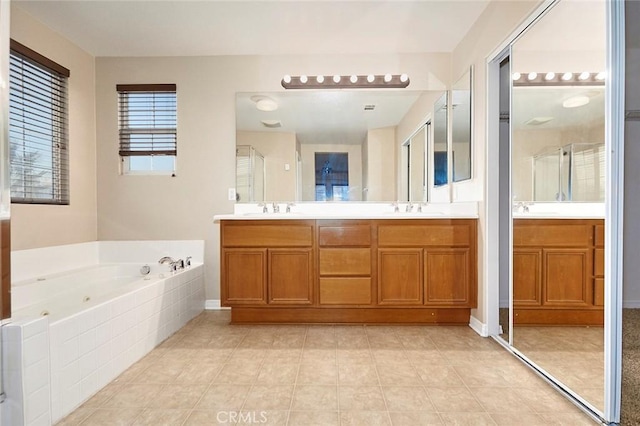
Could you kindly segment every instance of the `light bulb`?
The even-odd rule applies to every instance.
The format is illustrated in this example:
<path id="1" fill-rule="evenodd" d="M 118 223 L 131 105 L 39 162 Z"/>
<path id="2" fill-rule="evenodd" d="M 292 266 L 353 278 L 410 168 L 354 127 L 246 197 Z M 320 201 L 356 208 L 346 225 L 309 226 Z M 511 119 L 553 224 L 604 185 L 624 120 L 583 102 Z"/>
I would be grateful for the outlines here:
<path id="1" fill-rule="evenodd" d="M 573 73 L 569 72 L 565 72 L 562 76 L 562 80 L 564 81 L 568 81 L 572 79 L 573 77 Z"/>
<path id="2" fill-rule="evenodd" d="M 404 83 L 405 82 L 407 82 L 409 78 L 407 74 L 402 74 L 400 77 L 400 81 Z"/>
<path id="3" fill-rule="evenodd" d="M 588 79 L 590 77 L 590 73 L 588 72 L 583 72 L 579 75 L 578 79 L 583 81 Z"/>
<path id="4" fill-rule="evenodd" d="M 286 75 L 283 77 L 283 81 L 288 84 L 289 83 L 291 83 L 291 79 L 292 80 L 290 75 Z"/>
<path id="5" fill-rule="evenodd" d="M 545 80 L 549 81 L 554 79 L 556 74 L 553 72 L 547 72 L 545 76 Z"/>
<path id="6" fill-rule="evenodd" d="M 333 82 L 337 84 L 340 82 L 341 78 L 341 76 L 339 75 L 334 75 L 333 78 Z"/>
<path id="7" fill-rule="evenodd" d="M 324 76 L 320 75 L 319 74 L 316 78 L 317 83 L 322 84 L 324 81 Z"/>
<path id="8" fill-rule="evenodd" d="M 358 76 L 356 75 L 352 75 L 350 78 L 351 83 L 357 83 L 358 79 Z"/>
<path id="9" fill-rule="evenodd" d="M 389 83 L 392 79 L 392 78 L 391 74 L 385 74 L 384 78 L 384 82 Z"/>
<path id="10" fill-rule="evenodd" d="M 516 72 L 512 74 L 512 79 L 515 81 L 519 80 L 521 78 L 521 74 L 518 72 Z"/>
<path id="11" fill-rule="evenodd" d="M 595 79 L 600 81 L 604 80 L 606 77 L 606 72 L 600 72 L 596 75 Z"/>
<path id="12" fill-rule="evenodd" d="M 374 75 L 370 74 L 367 76 L 367 80 L 369 83 L 373 83 L 375 79 Z"/>
<path id="13" fill-rule="evenodd" d="M 302 84 L 306 84 L 308 80 L 308 77 L 306 75 L 302 75 L 301 77 L 300 75 L 300 81 Z"/>
<path id="14" fill-rule="evenodd" d="M 528 72 L 527 79 L 531 81 L 531 80 L 535 80 L 536 79 L 538 74 L 535 72 L 530 72 L 529 74 Z"/>

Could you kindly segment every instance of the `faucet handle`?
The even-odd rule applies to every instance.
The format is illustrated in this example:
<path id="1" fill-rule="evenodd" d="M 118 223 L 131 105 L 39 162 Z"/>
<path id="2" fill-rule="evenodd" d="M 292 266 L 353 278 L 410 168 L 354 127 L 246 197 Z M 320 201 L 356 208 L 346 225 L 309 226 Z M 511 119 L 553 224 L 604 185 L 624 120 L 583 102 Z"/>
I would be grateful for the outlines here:
<path id="1" fill-rule="evenodd" d="M 412 212 L 413 206 L 413 204 L 409 201 L 406 206 L 405 212 L 406 211 L 408 213 Z"/>
<path id="2" fill-rule="evenodd" d="M 191 266 L 191 262 L 192 256 L 187 256 L 184 262 L 184 266 L 188 267 L 187 268 Z"/>
<path id="3" fill-rule="evenodd" d="M 272 204 L 274 214 L 275 213 L 279 213 L 280 211 L 280 207 L 278 203 L 274 202 Z"/>
<path id="4" fill-rule="evenodd" d="M 268 208 L 266 204 L 264 203 L 260 203 L 259 202 L 258 207 L 262 207 L 262 212 L 264 213 L 268 213 Z"/>
<path id="5" fill-rule="evenodd" d="M 391 205 L 393 208 L 394 206 L 394 213 L 398 213 L 399 211 L 399 203 L 397 200 L 396 202 L 392 202 Z"/>
<path id="6" fill-rule="evenodd" d="M 295 206 L 296 205 L 292 202 L 288 202 L 290 203 L 287 203 L 286 208 L 286 213 L 290 213 L 291 211 L 291 207 Z"/>

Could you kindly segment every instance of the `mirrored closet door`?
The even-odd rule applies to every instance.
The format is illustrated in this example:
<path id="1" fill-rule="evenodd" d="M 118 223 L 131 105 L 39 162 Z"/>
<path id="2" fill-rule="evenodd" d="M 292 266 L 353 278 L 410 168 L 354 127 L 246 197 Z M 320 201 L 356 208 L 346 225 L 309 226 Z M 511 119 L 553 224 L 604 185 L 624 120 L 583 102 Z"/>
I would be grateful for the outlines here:
<path id="1" fill-rule="evenodd" d="M 501 136 L 509 135 L 506 150 L 501 143 L 501 158 L 508 155 L 508 182 L 501 185 L 501 198 L 505 190 L 509 195 L 510 221 L 503 222 L 510 262 L 501 265 L 502 284 L 500 288 L 500 336 L 524 359 L 551 378 L 586 407 L 603 417 L 605 396 L 604 324 L 604 266 L 605 164 L 606 2 L 597 0 L 584 2 L 559 0 L 513 42 L 507 57 L 501 61 Z"/>

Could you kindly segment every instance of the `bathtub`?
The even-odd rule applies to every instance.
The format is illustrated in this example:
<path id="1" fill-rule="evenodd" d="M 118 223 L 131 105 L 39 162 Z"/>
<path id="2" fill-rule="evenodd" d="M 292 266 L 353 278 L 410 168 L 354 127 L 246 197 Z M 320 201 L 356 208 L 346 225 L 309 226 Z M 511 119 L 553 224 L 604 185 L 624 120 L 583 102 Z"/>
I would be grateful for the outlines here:
<path id="1" fill-rule="evenodd" d="M 167 266 L 152 262 L 120 263 L 98 262 L 92 265 L 44 274 L 39 271 L 37 275 L 12 284 L 12 321 L 3 327 L 3 347 L 7 369 L 6 391 L 8 404 L 2 415 L 2 424 L 46 425 L 54 423 L 67 415 L 204 309 L 204 267 L 201 262 L 203 254 L 192 253 L 196 262 L 189 268 L 172 273 Z M 140 270 L 146 263 L 151 271 L 145 275 Z M 157 253 L 153 252 L 153 258 L 157 260 Z"/>

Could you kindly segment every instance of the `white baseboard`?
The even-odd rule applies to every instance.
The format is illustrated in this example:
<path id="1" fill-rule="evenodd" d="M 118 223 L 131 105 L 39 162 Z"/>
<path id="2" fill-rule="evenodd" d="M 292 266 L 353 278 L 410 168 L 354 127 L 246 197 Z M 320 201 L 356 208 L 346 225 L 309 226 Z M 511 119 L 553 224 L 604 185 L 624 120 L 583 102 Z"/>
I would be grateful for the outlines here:
<path id="1" fill-rule="evenodd" d="M 640 300 L 625 300 L 627 301 L 623 301 L 623 308 L 630 309 L 636 309 L 640 308 Z"/>
<path id="2" fill-rule="evenodd" d="M 472 316 L 471 315 L 469 326 L 478 334 L 483 337 L 488 337 L 488 326 L 476 318 Z"/>
<path id="3" fill-rule="evenodd" d="M 205 310 L 224 310 L 229 309 L 231 308 L 225 307 L 221 307 L 221 301 L 218 299 L 207 299 L 209 300 L 205 300 Z"/>

